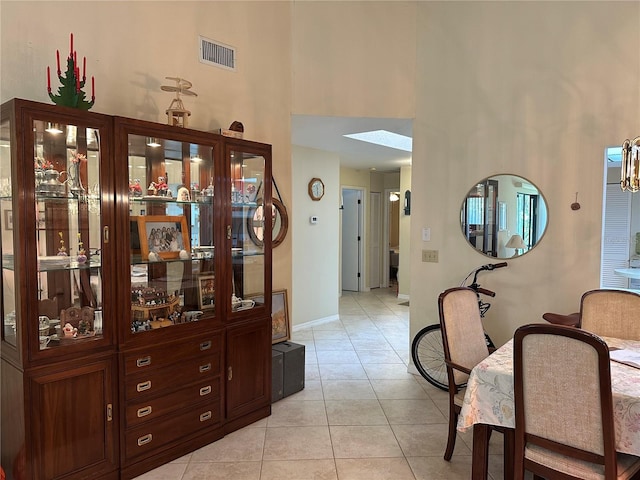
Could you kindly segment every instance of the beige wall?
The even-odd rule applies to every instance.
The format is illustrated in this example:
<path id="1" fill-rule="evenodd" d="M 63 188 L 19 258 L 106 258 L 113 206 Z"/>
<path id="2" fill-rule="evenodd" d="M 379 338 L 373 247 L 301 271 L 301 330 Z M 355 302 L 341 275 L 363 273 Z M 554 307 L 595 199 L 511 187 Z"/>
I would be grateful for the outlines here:
<path id="1" fill-rule="evenodd" d="M 638 59 L 640 3 L 634 2 L 427 2 L 418 4 L 418 18 L 416 116 L 414 127 L 413 173 L 411 331 L 412 335 L 423 325 L 437 321 L 437 295 L 442 289 L 459 283 L 469 270 L 489 260 L 469 248 L 459 230 L 459 204 L 475 181 L 497 173 L 511 173 L 528 178 L 538 186 L 549 204 L 549 228 L 540 244 L 528 254 L 509 261 L 509 267 L 481 277 L 481 283 L 498 293 L 484 325 L 500 344 L 521 324 L 540 321 L 544 311 L 575 312 L 582 292 L 599 286 L 603 161 L 603 148 L 640 133 L 640 63 Z M 440 250 L 439 264 L 420 263 L 421 247 Z M 421 242 L 420 231 L 423 226 L 431 226 L 431 242 Z M 576 191 L 583 207 L 577 211 L 570 210 Z"/>
<path id="2" fill-rule="evenodd" d="M 480 278 L 486 287 L 498 291 L 486 325 L 499 344 L 511 336 L 517 325 L 540 320 L 543 311 L 574 312 L 582 291 L 599 286 L 603 148 L 640 133 L 640 63 L 638 59 L 640 3 L 634 2 L 129 2 L 1 2 L 1 100 L 17 97 L 46 101 L 45 66 L 54 65 L 56 48 L 66 51 L 69 31 L 75 34 L 78 54 L 87 56 L 88 74 L 96 76 L 97 111 L 159 121 L 172 98 L 158 89 L 166 76 L 181 76 L 191 80 L 199 97 L 186 99 L 194 128 L 211 130 L 240 119 L 245 125 L 246 137 L 274 144 L 274 174 L 288 209 L 298 209 L 294 188 L 306 188 L 310 171 L 305 168 L 302 179 L 291 175 L 290 114 L 414 118 L 414 142 L 408 266 L 399 271 L 410 272 L 411 332 L 437 320 L 436 296 L 442 289 L 459 283 L 469 270 L 489 260 L 468 247 L 459 228 L 459 205 L 472 184 L 492 174 L 513 173 L 530 179 L 540 188 L 549 205 L 549 228 L 541 244 L 529 254 L 511 261 L 508 268 Z M 233 74 L 197 62 L 197 34 L 238 47 L 238 72 Z M 274 288 L 292 288 L 293 262 L 302 253 L 295 237 L 298 226 L 292 224 L 292 233 L 274 252 Z M 322 176 L 335 178 L 334 193 L 342 181 L 333 160 L 329 166 L 317 165 Z M 439 264 L 421 263 L 420 252 L 424 248 L 439 250 Z M 301 289 L 335 289 L 335 285 L 299 284 Z M 319 244 L 317 251 L 305 250 L 305 256 L 321 257 L 326 247 Z M 422 227 L 431 227 L 431 242 L 421 241 Z M 577 191 L 583 208 L 570 210 Z M 308 312 L 309 318 L 321 318 L 325 312 Z"/>
<path id="3" fill-rule="evenodd" d="M 296 180 L 293 186 L 292 233 L 293 253 L 293 283 L 291 288 L 292 296 L 292 322 L 294 326 L 313 321 L 337 318 L 338 307 L 340 267 L 339 259 L 340 237 L 340 202 L 339 159 L 337 155 L 329 152 L 294 146 L 292 150 L 292 160 L 293 176 Z M 320 177 L 325 185 L 325 193 L 321 201 L 312 201 L 308 194 L 308 182 L 315 177 Z M 316 216 L 318 220 L 316 224 L 310 224 L 310 216 Z"/>
<path id="4" fill-rule="evenodd" d="M 87 75 L 95 76 L 96 102 L 93 111 L 166 123 L 165 111 L 174 95 L 160 90 L 160 85 L 171 83 L 166 76 L 182 77 L 191 81 L 198 97 L 183 97 L 185 106 L 192 112 L 188 125 L 195 129 L 209 131 L 228 126 L 237 119 L 245 126 L 245 138 L 273 144 L 273 172 L 286 208 L 291 209 L 290 117 L 291 107 L 291 48 L 290 5 L 286 2 L 61 2 L 3 1 L 0 8 L 1 35 L 0 48 L 0 98 L 2 102 L 15 97 L 50 103 L 46 90 L 46 66 L 55 70 L 57 48 L 65 59 L 69 49 L 69 33 L 73 32 L 78 58 L 87 56 Z M 198 34 L 237 48 L 237 72 L 232 72 L 198 62 Z M 291 235 L 274 251 L 273 288 L 291 288 Z M 53 90 L 59 86 L 57 79 L 52 79 Z"/>

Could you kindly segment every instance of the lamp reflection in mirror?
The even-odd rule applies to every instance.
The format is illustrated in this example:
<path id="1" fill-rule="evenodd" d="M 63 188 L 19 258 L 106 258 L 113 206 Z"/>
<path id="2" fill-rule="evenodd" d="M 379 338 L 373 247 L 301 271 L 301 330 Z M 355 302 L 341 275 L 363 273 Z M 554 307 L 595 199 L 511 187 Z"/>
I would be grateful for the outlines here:
<path id="1" fill-rule="evenodd" d="M 398 201 L 400 197 L 399 196 L 397 192 L 391 192 L 389 196 L 389 200 L 390 202 L 394 202 Z"/>
<path id="2" fill-rule="evenodd" d="M 640 135 L 631 141 L 629 139 L 625 140 L 622 146 L 621 179 L 620 185 L 622 190 L 624 191 L 628 190 L 632 192 L 637 192 L 640 188 Z"/>
<path id="3" fill-rule="evenodd" d="M 516 234 L 511 236 L 505 246 L 507 248 L 511 248 L 515 249 L 515 253 L 514 253 L 513 257 L 520 255 L 519 250 L 525 250 L 526 246 L 521 235 Z"/>

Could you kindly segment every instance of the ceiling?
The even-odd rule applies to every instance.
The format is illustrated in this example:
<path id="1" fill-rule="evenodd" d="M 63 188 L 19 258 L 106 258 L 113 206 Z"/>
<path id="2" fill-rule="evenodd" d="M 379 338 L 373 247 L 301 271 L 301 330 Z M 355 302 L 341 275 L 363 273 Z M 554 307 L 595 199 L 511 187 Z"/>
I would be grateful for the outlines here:
<path id="1" fill-rule="evenodd" d="M 411 152 L 404 151 L 377 145 L 345 137 L 342 135 L 377 130 L 385 130 L 412 138 L 412 119 L 337 117 L 301 115 L 292 115 L 292 144 L 300 146 L 333 152 L 340 156 L 340 165 L 356 169 L 374 169 L 381 172 L 392 172 L 399 171 L 400 166 L 411 166 Z"/>

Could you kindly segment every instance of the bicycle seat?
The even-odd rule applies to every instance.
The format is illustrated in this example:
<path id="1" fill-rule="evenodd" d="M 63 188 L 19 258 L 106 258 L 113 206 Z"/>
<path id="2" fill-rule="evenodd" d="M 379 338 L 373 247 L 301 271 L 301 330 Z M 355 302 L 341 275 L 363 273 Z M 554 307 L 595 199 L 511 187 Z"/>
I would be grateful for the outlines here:
<path id="1" fill-rule="evenodd" d="M 548 312 L 543 314 L 543 319 L 552 324 L 577 327 L 580 323 L 580 312 L 572 313 L 567 315 Z"/>

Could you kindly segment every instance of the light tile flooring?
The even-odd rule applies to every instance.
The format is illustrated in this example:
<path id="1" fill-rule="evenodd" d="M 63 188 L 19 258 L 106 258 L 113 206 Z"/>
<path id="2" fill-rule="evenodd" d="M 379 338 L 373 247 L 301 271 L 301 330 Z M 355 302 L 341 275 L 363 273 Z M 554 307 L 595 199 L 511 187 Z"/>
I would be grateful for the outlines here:
<path id="1" fill-rule="evenodd" d="M 139 477 L 135 480 L 433 480 L 469 480 L 471 469 L 471 432 L 459 434 L 452 462 L 445 462 L 442 457 L 446 443 L 448 408 L 446 393 L 431 386 L 420 377 L 406 372 L 410 354 L 408 323 L 410 307 L 401 305 L 395 295 L 395 289 L 380 289 L 365 293 L 343 293 L 340 302 L 340 319 L 294 332 L 292 341 L 306 345 L 306 381 L 304 390 L 273 404 L 271 416 L 233 433 L 220 440 Z M 490 448 L 490 480 L 502 479 L 502 436 L 494 432 Z"/>

